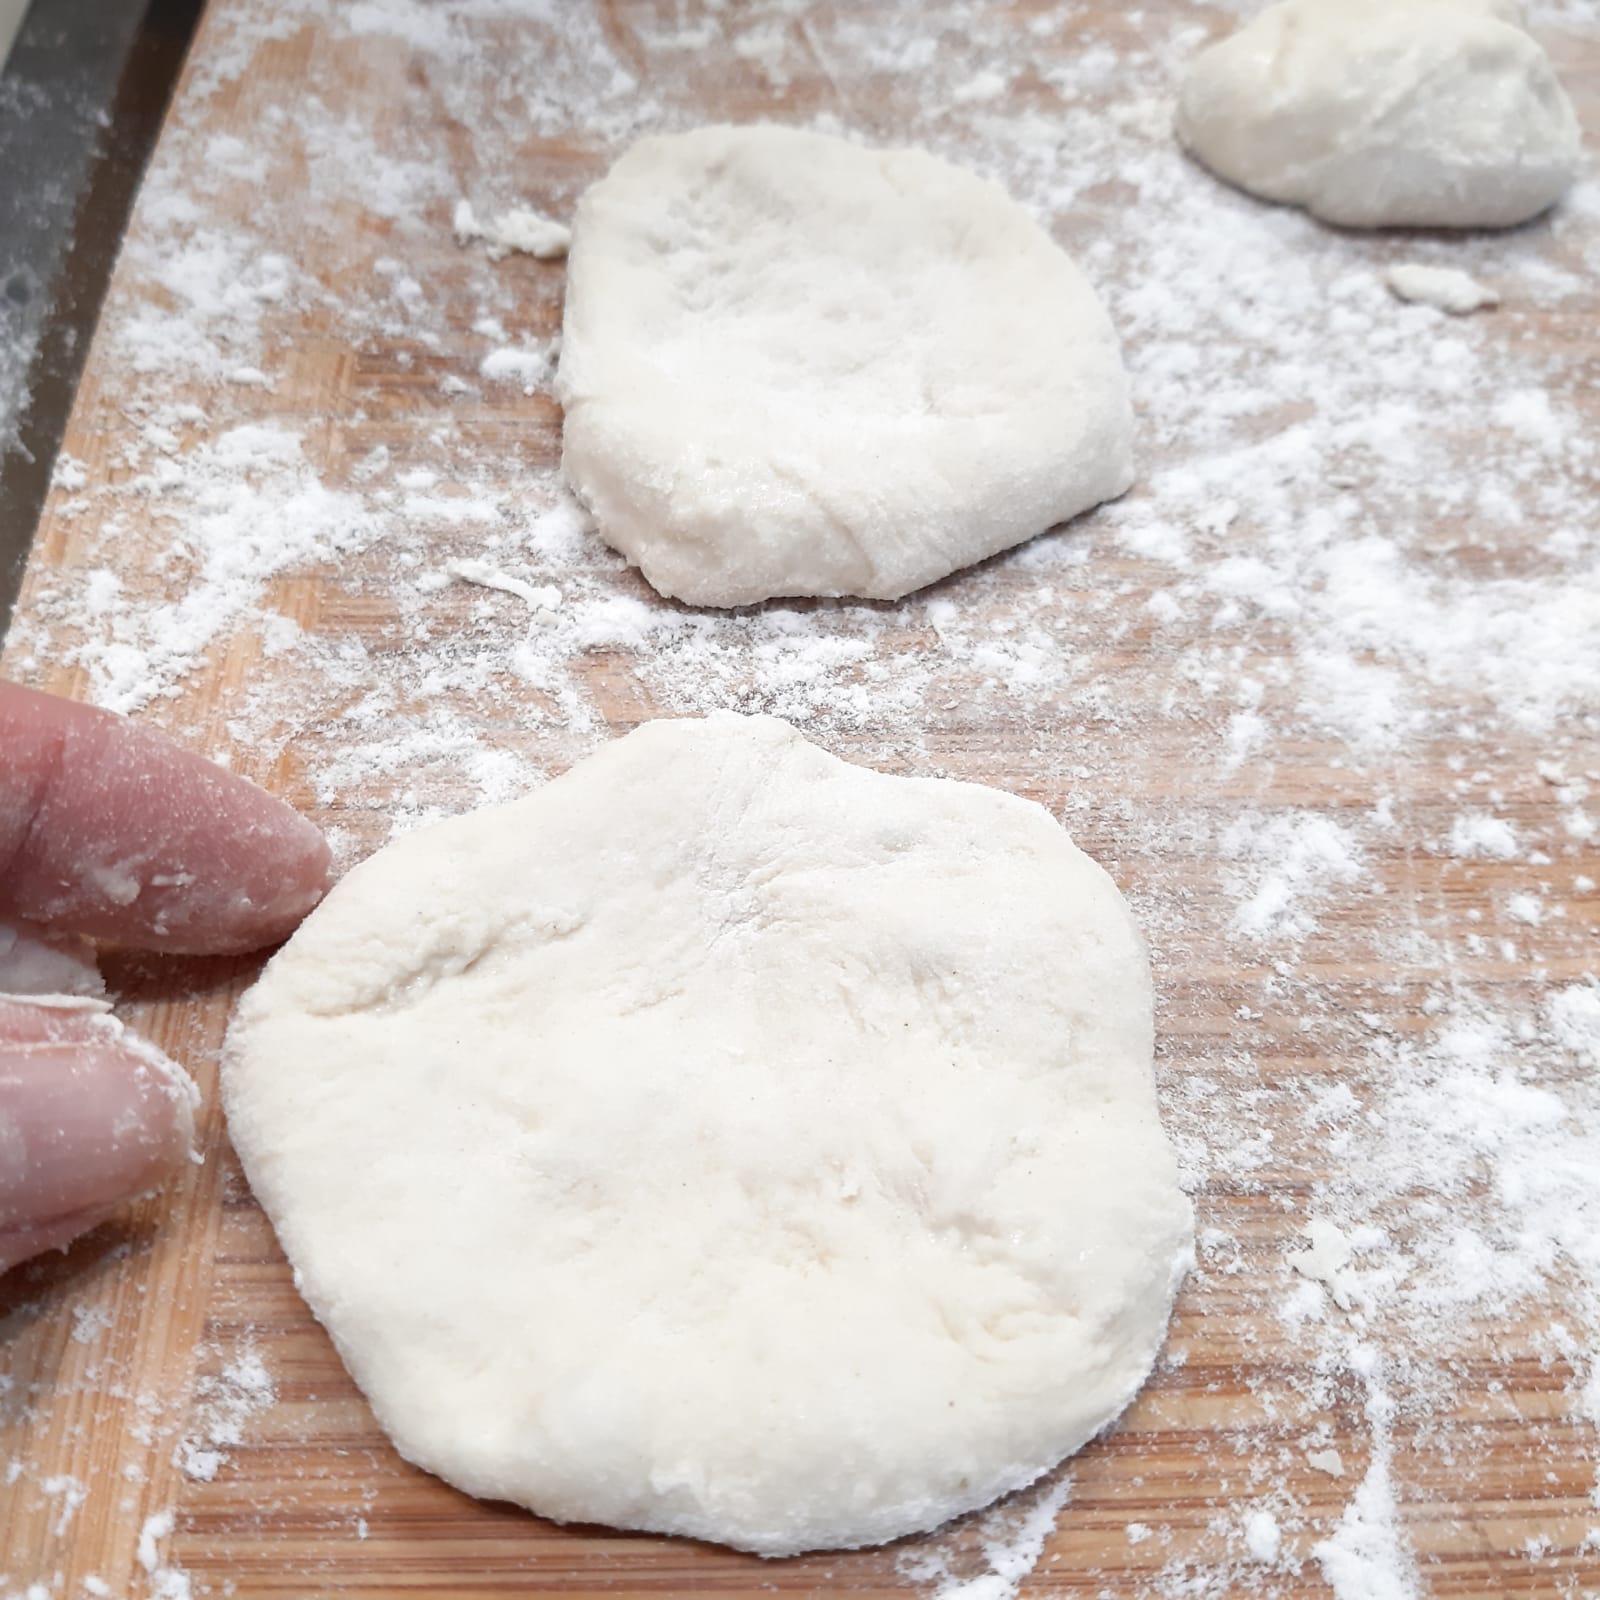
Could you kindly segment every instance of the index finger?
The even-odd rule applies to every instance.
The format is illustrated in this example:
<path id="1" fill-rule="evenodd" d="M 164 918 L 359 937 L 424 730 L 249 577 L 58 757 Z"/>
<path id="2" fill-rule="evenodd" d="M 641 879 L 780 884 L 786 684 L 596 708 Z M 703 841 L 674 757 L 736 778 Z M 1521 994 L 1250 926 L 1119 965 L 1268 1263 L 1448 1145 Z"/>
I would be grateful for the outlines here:
<path id="1" fill-rule="evenodd" d="M 19 918 L 100 939 L 171 952 L 223 954 L 250 950 L 285 938 L 328 887 L 330 855 L 319 830 L 282 801 L 151 730 L 104 711 L 0 682 L 0 918 Z"/>

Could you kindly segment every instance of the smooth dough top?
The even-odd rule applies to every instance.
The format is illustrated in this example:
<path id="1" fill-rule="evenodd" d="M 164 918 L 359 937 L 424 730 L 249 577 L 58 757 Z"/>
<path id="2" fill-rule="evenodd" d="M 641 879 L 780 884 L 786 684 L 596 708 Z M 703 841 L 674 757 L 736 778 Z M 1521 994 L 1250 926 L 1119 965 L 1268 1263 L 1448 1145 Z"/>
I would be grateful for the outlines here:
<path id="1" fill-rule="evenodd" d="M 1525 221 L 1551 206 L 1573 182 L 1581 162 L 1581 134 L 1575 113 L 1543 49 L 1522 27 L 1523 12 L 1516 0 L 1288 0 L 1270 6 L 1244 28 L 1195 57 L 1182 85 L 1176 124 L 1180 140 L 1217 175 L 1263 198 L 1302 206 L 1324 221 L 1352 227 L 1504 227 Z"/>
<path id="2" fill-rule="evenodd" d="M 897 597 L 1027 539 L 1129 487 L 1132 416 L 1118 342 L 1092 287 L 1072 262 L 999 186 L 918 150 L 873 150 L 821 134 L 764 126 L 718 127 L 638 141 L 581 200 L 574 222 L 558 389 L 565 411 L 563 469 L 609 541 L 662 593 L 696 604 L 731 606 L 783 596 Z"/>
<path id="3" fill-rule="evenodd" d="M 929 1527 L 1033 1480 L 1104 1427 L 1131 1399 L 1153 1362 L 1191 1245 L 1191 1213 L 1155 1109 L 1149 969 L 1119 892 L 1040 806 L 981 786 L 884 775 L 836 760 L 775 719 L 722 715 L 648 724 L 527 798 L 404 836 L 346 876 L 242 1002 L 225 1057 L 226 1103 L 234 1142 L 310 1302 L 402 1453 L 475 1495 L 518 1502 L 548 1516 L 703 1537 L 768 1554 L 871 1543 Z"/>

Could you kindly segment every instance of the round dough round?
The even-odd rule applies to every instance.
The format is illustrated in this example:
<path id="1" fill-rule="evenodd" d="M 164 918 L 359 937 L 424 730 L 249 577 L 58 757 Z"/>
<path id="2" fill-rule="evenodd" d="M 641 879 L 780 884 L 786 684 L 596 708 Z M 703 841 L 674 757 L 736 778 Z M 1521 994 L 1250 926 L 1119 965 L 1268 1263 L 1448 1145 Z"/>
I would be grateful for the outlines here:
<path id="1" fill-rule="evenodd" d="M 1265 199 L 1302 206 L 1324 221 L 1352 227 L 1506 227 L 1525 221 L 1551 206 L 1575 180 L 1582 155 L 1578 119 L 1543 50 L 1522 28 L 1522 8 L 1513 0 L 1284 0 L 1196 58 L 1183 81 L 1176 125 L 1180 141 L 1219 176 Z"/>
<path id="2" fill-rule="evenodd" d="M 999 186 L 916 150 L 872 150 L 827 136 L 770 126 L 719 127 L 639 141 L 579 203 L 573 231 L 558 389 L 565 410 L 563 470 L 608 540 L 663 594 L 700 605 L 732 606 L 783 596 L 899 597 L 1124 492 L 1131 481 L 1131 410 L 1118 341 L 1092 288 L 1073 263 Z"/>
<path id="3" fill-rule="evenodd" d="M 527 798 L 404 836 L 346 877 L 246 996 L 229 1039 L 224 1088 L 233 1140 L 311 1304 L 402 1454 L 476 1495 L 519 1502 L 553 1518 L 693 1535 L 772 1555 L 882 1541 L 932 1526 L 1031 1481 L 1104 1427 L 1130 1401 L 1153 1362 L 1191 1245 L 1191 1217 L 1155 1107 L 1149 975 L 1140 938 L 1116 887 L 1039 806 L 977 785 L 884 775 L 836 760 L 775 719 L 723 715 L 648 724 Z"/>

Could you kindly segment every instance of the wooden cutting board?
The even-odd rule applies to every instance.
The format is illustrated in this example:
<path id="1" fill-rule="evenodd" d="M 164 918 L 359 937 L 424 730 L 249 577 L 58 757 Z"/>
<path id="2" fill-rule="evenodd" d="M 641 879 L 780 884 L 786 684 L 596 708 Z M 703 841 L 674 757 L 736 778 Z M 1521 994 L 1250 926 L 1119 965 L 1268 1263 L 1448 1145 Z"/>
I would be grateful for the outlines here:
<path id="1" fill-rule="evenodd" d="M 687 706 L 695 671 L 601 637 L 556 686 L 505 667 L 527 627 L 519 602 L 459 583 L 417 593 L 407 561 L 466 555 L 554 501 L 560 415 L 545 386 L 490 381 L 485 350 L 541 346 L 559 331 L 561 266 L 461 249 L 449 234 L 453 203 L 528 203 L 560 217 L 633 133 L 702 120 L 831 116 L 869 139 L 921 141 L 994 171 L 994 118 L 1031 119 L 1065 173 L 1086 118 L 1130 115 L 1124 72 L 1148 86 L 1228 20 L 1200 4 L 720 5 L 550 0 L 542 7 L 213 0 L 173 107 L 85 373 L 3 669 L 62 693 L 109 695 L 287 797 L 332 830 L 346 865 L 405 825 L 493 792 L 481 758 L 504 749 L 534 774 L 558 772 L 604 736 Z M 1196 1198 L 1202 1226 L 1231 1243 L 1186 1285 L 1163 1363 L 1122 1423 L 1071 1463 L 1071 1494 L 1024 1594 L 1328 1596 L 1314 1548 L 1345 1515 L 1373 1459 L 1372 1393 L 1276 1312 L 1295 1280 L 1284 1263 L 1334 1158 L 1292 1131 L 1295 1100 L 1331 1084 L 1373 1085 L 1368 1031 L 1405 1041 L 1426 1031 L 1431 962 L 1380 956 L 1370 936 L 1376 900 L 1466 950 L 1454 972 L 1511 1003 L 1592 969 L 1600 905 L 1572 851 L 1550 865 L 1566 914 L 1539 927 L 1502 923 L 1517 866 L 1415 848 L 1450 831 L 1462 762 L 1487 771 L 1501 813 L 1527 836 L 1559 833 L 1557 792 L 1535 774 L 1549 738 L 1508 727 L 1423 736 L 1374 765 L 1303 723 L 1240 768 L 1218 766 L 1216 717 L 1173 710 L 1175 649 L 1149 610 L 1163 570 L 1091 518 L 1072 534 L 1085 559 L 1053 570 L 1062 616 L 1039 625 L 1027 562 L 995 561 L 938 589 L 968 624 L 1007 641 L 1024 613 L 1082 661 L 1075 691 L 1029 697 L 1018 665 L 945 649 L 927 609 L 791 607 L 831 637 L 863 632 L 851 713 L 820 709 L 808 728 L 834 749 L 894 770 L 949 772 L 1028 794 L 1051 807 L 1155 919 L 1163 1101 L 1192 1127 L 1186 1085 L 1257 1097 L 1271 1153 L 1247 1171 L 1210 1165 Z M 204 1088 L 200 1163 L 121 1223 L 0 1285 L 0 1595 L 312 1596 L 910 1594 L 918 1551 L 978 1576 L 997 1525 L 979 1519 L 908 1548 L 765 1562 L 700 1544 L 550 1525 L 512 1508 L 475 1503 L 398 1459 L 311 1316 L 228 1147 L 215 1068 L 229 1010 L 257 961 L 106 961 L 124 1016 L 188 1066 Z M 1395 1422 L 1393 1474 L 1421 1591 L 1460 1597 L 1600 1591 L 1600 1552 L 1588 1546 L 1596 1444 L 1538 1306 L 1489 1326 L 1464 1321 L 1449 1394 L 1426 1423 Z M 1263 1009 L 1280 955 L 1239 945 L 1217 831 L 1242 806 L 1353 817 L 1386 796 L 1401 824 L 1295 954 L 1294 998 Z M 1593 427 L 1600 311 L 1588 293 L 1515 310 L 1507 336 L 1567 353 L 1555 383 Z M 1263 680 L 1262 707 L 1293 722 L 1281 634 L 1248 613 L 1211 623 L 1217 663 Z M 1111 173 L 1045 207 L 1058 236 L 1104 278 L 1096 231 L 1140 198 L 1140 180 Z M 661 604 L 587 536 L 520 547 L 537 580 L 608 586 L 637 610 Z M 723 639 L 705 662 L 705 703 L 794 708 L 763 658 Z M 1563 71 L 1591 128 L 1600 125 L 1600 28 L 1557 18 Z M 1266 1496 L 1284 1532 L 1277 1564 L 1254 1561 L 1241 1539 L 1240 1509 Z M 924 657 L 919 706 L 876 717 L 873 686 Z M 1571 270 L 1583 243 L 1538 224 L 1514 248 Z M 1330 277 L 1371 244 L 1304 232 Z M 282 542 L 239 578 L 219 552 L 254 535 Z M 443 632 L 466 641 L 433 682 L 418 673 Z M 1185 440 L 1146 436 L 1147 469 L 1185 460 Z M 1341 1452 L 1343 1478 L 1308 1463 L 1312 1443 Z M 385 720 L 408 737 L 381 759 Z"/>

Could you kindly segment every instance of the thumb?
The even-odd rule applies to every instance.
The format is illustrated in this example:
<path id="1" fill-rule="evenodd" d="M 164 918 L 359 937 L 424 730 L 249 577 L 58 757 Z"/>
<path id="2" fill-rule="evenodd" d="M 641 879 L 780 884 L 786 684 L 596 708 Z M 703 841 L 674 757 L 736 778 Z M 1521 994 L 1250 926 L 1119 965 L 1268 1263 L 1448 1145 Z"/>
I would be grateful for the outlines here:
<path id="1" fill-rule="evenodd" d="M 61 1248 L 114 1213 L 121 1205 L 154 1189 L 190 1150 L 197 1092 L 184 1071 L 95 1005 L 45 1005 L 0 999 L 0 1273 L 47 1248 Z"/>

